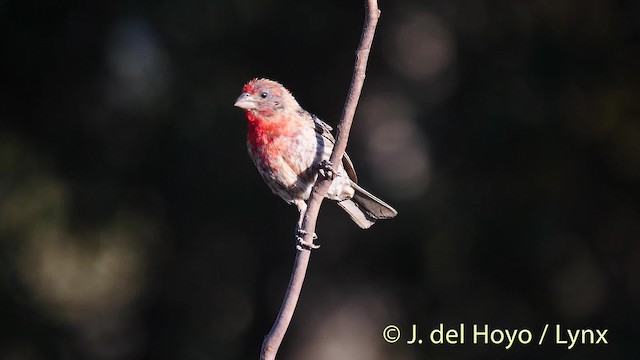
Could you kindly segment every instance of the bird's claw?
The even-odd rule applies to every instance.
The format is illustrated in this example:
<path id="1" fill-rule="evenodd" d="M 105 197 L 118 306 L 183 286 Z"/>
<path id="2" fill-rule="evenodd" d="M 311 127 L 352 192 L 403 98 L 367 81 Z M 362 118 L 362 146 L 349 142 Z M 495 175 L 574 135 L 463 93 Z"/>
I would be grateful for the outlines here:
<path id="1" fill-rule="evenodd" d="M 335 172 L 333 169 L 333 164 L 328 160 L 322 160 L 317 166 L 317 170 L 318 172 L 324 179 L 333 180 L 335 176 Z"/>
<path id="2" fill-rule="evenodd" d="M 296 231 L 296 235 L 301 238 L 307 235 L 307 231 L 304 230 L 300 228 L 299 227 Z M 315 232 L 312 236 L 314 241 L 315 240 L 318 239 L 317 233 L 316 235 Z"/>
<path id="3" fill-rule="evenodd" d="M 307 235 L 307 232 L 301 229 L 297 229 L 296 238 L 296 249 L 300 251 L 307 250 L 309 251 L 320 248 L 320 245 L 315 244 L 312 242 L 308 242 L 304 240 L 304 236 Z M 315 240 L 319 237 L 314 233 L 312 237 L 314 241 Z"/>

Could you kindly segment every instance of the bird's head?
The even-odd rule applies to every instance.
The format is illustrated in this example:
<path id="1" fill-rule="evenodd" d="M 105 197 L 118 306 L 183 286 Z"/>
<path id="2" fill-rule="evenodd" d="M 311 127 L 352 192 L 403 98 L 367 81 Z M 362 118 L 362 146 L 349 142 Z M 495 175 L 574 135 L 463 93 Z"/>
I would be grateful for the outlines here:
<path id="1" fill-rule="evenodd" d="M 278 82 L 266 79 L 260 79 L 256 78 L 245 84 L 242 90 L 242 94 L 239 96 L 234 105 L 251 113 L 264 117 L 268 117 L 280 111 L 289 110 L 296 110 L 300 107 L 295 99 L 287 89 Z"/>

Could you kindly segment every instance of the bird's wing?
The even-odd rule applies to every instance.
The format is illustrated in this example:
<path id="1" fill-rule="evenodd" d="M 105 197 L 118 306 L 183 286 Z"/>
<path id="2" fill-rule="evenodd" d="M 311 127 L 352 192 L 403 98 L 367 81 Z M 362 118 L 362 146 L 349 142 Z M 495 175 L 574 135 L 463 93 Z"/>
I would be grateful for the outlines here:
<path id="1" fill-rule="evenodd" d="M 345 152 L 342 159 L 343 166 L 350 179 L 355 183 L 357 183 L 357 176 L 351 160 L 346 152 Z"/>
<path id="2" fill-rule="evenodd" d="M 321 120 L 315 115 L 311 114 L 315 127 L 316 132 L 317 132 L 333 144 L 335 143 L 335 139 L 331 132 L 333 130 L 331 126 Z M 347 153 L 345 152 L 342 158 L 342 164 L 347 174 L 352 181 L 357 183 L 357 176 L 352 162 Z"/>
<path id="3" fill-rule="evenodd" d="M 331 133 L 333 129 L 332 127 L 323 121 L 319 119 L 316 115 L 310 114 L 314 123 L 316 132 L 317 132 L 327 139 L 332 143 L 335 143 L 335 139 Z"/>

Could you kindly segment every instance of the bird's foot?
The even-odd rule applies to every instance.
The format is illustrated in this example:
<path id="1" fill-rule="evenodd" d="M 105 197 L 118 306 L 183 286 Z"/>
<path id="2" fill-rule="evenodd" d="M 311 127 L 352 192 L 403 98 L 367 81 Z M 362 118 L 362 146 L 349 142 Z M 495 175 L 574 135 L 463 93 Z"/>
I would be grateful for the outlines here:
<path id="1" fill-rule="evenodd" d="M 307 235 L 307 232 L 299 228 L 298 228 L 296 232 L 296 246 L 297 250 L 301 251 L 306 250 L 310 251 L 316 249 L 320 248 L 320 245 L 315 244 L 311 241 L 312 242 L 308 242 L 304 240 L 304 236 Z M 319 237 L 314 233 L 312 237 L 314 241 L 315 240 Z"/>
<path id="2" fill-rule="evenodd" d="M 317 170 L 320 175 L 321 176 L 325 179 L 329 180 L 333 180 L 335 176 L 335 172 L 333 169 L 333 164 L 328 160 L 322 160 L 317 166 Z"/>

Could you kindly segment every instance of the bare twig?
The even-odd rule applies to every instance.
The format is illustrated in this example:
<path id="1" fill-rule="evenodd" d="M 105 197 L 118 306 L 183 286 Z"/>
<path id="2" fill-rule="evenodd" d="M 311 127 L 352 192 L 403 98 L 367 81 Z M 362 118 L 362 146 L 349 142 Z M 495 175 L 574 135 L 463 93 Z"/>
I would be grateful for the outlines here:
<path id="1" fill-rule="evenodd" d="M 337 126 L 336 135 L 336 142 L 330 160 L 332 164 L 340 164 L 347 145 L 350 130 L 366 75 L 366 67 L 378 20 L 381 12 L 378 7 L 377 0 L 365 0 L 365 22 L 359 45 L 356 54 L 353 76 L 341 118 Z M 261 360 L 274 360 L 292 318 L 303 284 L 311 252 L 303 250 L 297 252 L 291 277 L 280 311 L 270 332 L 263 341 L 261 352 Z M 317 218 L 322 201 L 329 188 L 331 181 L 319 176 L 307 202 L 308 207 L 305 213 L 302 228 L 306 233 L 304 241 L 312 245 L 315 232 Z"/>

